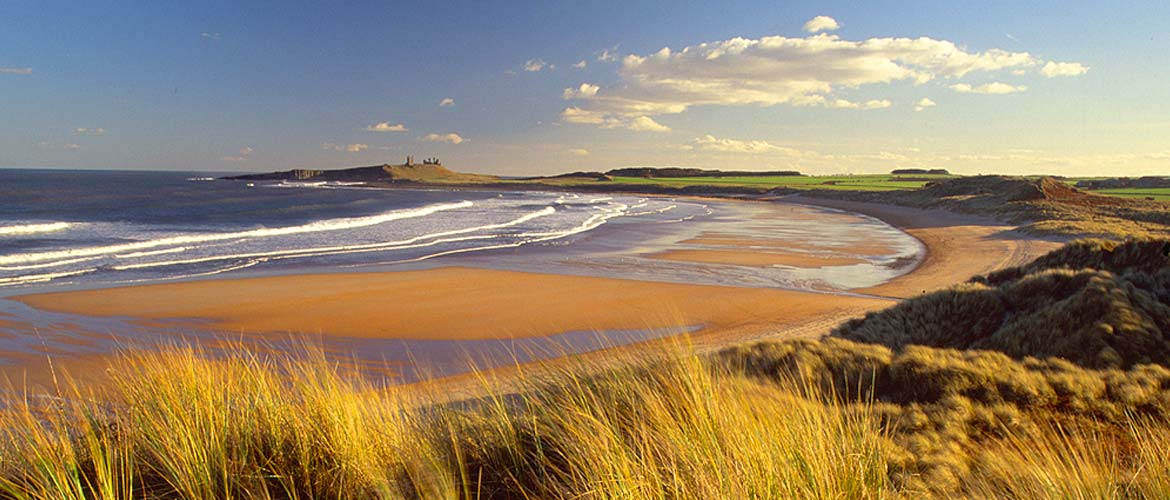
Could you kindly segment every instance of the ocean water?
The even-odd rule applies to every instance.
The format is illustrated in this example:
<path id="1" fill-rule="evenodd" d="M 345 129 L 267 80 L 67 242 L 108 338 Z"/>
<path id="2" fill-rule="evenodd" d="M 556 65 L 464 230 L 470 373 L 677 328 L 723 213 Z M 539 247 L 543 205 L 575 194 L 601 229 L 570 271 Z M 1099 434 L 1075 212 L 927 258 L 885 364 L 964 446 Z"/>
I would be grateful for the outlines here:
<path id="1" fill-rule="evenodd" d="M 344 183 L 306 183 L 221 181 L 205 174 L 150 172 L 0 170 L 0 275 L 0 293 L 7 295 L 48 288 L 105 286 L 195 278 L 249 270 L 278 272 L 294 269 L 334 269 L 361 266 L 402 264 L 477 252 L 567 243 L 574 237 L 622 219 L 645 223 L 679 221 L 709 214 L 707 204 L 635 197 L 531 192 L 499 192 L 371 189 Z"/>

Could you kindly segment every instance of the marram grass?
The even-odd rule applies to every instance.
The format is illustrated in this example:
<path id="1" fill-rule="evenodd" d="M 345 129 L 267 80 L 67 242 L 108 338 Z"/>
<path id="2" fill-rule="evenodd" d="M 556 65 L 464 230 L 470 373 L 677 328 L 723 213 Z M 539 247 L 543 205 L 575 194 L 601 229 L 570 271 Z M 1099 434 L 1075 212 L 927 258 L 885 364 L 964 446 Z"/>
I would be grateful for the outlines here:
<path id="1" fill-rule="evenodd" d="M 874 400 L 873 370 L 857 370 L 838 381 L 768 368 L 773 350 L 757 351 L 754 369 L 770 371 L 768 377 L 745 369 L 743 353 L 711 358 L 681 348 L 657 361 L 619 368 L 561 361 L 500 390 L 488 374 L 478 374 L 483 397 L 454 403 L 420 386 L 381 386 L 309 348 L 299 355 L 261 355 L 242 349 L 213 355 L 191 347 L 126 353 L 108 367 L 108 384 L 67 390 L 51 398 L 22 398 L 0 409 L 0 497 L 38 499 L 203 498 L 566 498 L 613 499 L 772 498 L 1164 498 L 1170 489 L 1170 428 L 1162 417 L 1123 417 L 1124 425 L 1085 426 L 1070 418 L 1065 426 L 1058 412 L 1029 414 L 975 405 L 965 409 Z M 822 359 L 885 359 L 871 348 L 835 340 L 819 348 L 795 343 L 775 353 L 800 349 Z M 944 411 L 997 412 L 978 439 L 949 439 L 947 433 L 976 432 L 974 426 L 949 428 L 934 417 Z M 918 467 L 943 449 L 961 458 L 954 481 L 935 484 Z M 1014 417 L 1044 425 L 1003 425 Z"/>
<path id="2" fill-rule="evenodd" d="M 94 389 L 73 389 L 59 397 L 13 401 L 0 413 L 0 491 L 5 497 L 34 499 L 85 498 L 765 498 L 886 498 L 894 495 L 883 455 L 888 441 L 869 415 L 805 398 L 796 391 L 711 370 L 695 356 L 681 356 L 648 369 L 618 369 L 587 376 L 582 368 L 561 368 L 555 385 L 531 381 L 518 396 L 493 393 L 470 402 L 433 404 L 412 388 L 382 387 L 352 376 L 320 356 L 267 357 L 242 351 L 213 356 L 189 347 L 125 354 L 108 368 L 110 382 Z"/>

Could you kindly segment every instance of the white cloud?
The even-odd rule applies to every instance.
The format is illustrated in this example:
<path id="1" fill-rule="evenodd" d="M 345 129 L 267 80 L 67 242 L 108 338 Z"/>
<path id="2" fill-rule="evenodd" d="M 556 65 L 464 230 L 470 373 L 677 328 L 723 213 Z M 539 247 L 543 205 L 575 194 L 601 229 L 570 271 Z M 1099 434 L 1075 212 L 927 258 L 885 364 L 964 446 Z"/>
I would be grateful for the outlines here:
<path id="1" fill-rule="evenodd" d="M 604 128 L 626 127 L 636 118 L 681 113 L 694 106 L 711 105 L 736 106 L 769 106 L 781 104 L 852 109 L 879 109 L 893 104 L 881 99 L 858 103 L 833 97 L 837 90 L 903 82 L 919 85 L 938 79 L 959 80 L 970 74 L 1029 69 L 1033 71 L 1044 62 L 1027 53 L 993 49 L 980 52 L 970 51 L 951 41 L 928 38 L 873 38 L 854 41 L 843 39 L 836 35 L 822 33 L 800 38 L 776 36 L 753 39 L 737 38 L 695 45 L 676 50 L 666 48 L 649 55 L 626 55 L 619 68 L 620 82 L 600 90 L 582 103 L 561 113 L 563 122 L 592 124 Z M 999 86 L 991 86 L 988 91 L 1005 90 Z"/>
<path id="2" fill-rule="evenodd" d="M 1090 68 L 1079 63 L 1065 63 L 1052 61 L 1048 61 L 1041 69 L 1041 73 L 1046 77 L 1050 78 L 1062 76 L 1076 76 L 1086 73 Z"/>
<path id="3" fill-rule="evenodd" d="M 618 60 L 617 48 L 616 47 L 609 49 L 603 49 L 597 57 L 597 61 L 602 62 L 614 62 Z"/>
<path id="4" fill-rule="evenodd" d="M 409 130 L 402 124 L 391 124 L 388 122 L 382 122 L 365 127 L 367 131 L 384 132 L 404 132 Z"/>
<path id="5" fill-rule="evenodd" d="M 65 144 L 64 143 L 63 148 L 67 150 L 77 150 L 81 148 L 81 146 L 77 144 L 69 143 L 70 144 Z"/>
<path id="6" fill-rule="evenodd" d="M 73 132 L 77 135 L 102 135 L 106 132 L 104 128 L 99 127 L 97 128 L 75 128 Z"/>
<path id="7" fill-rule="evenodd" d="M 360 152 L 368 149 L 369 145 L 359 143 L 342 145 L 331 143 L 323 143 L 322 148 L 326 150 L 339 151 L 343 151 L 353 153 Z"/>
<path id="8" fill-rule="evenodd" d="M 240 155 L 247 156 L 251 154 L 254 150 L 252 147 L 246 146 L 239 150 Z"/>
<path id="9" fill-rule="evenodd" d="M 565 88 L 562 95 L 564 99 L 587 99 L 596 96 L 600 88 L 600 86 L 587 83 L 582 83 L 578 88 Z"/>
<path id="10" fill-rule="evenodd" d="M 582 69 L 586 68 L 587 64 L 587 60 L 582 60 L 570 66 L 573 68 L 576 69 Z"/>
<path id="11" fill-rule="evenodd" d="M 420 139 L 422 140 L 432 142 L 440 142 L 452 144 L 460 144 L 466 140 L 456 133 L 448 133 L 444 134 L 430 133 Z"/>
<path id="12" fill-rule="evenodd" d="M 30 75 L 33 71 L 31 67 L 0 67 L 0 74 Z"/>
<path id="13" fill-rule="evenodd" d="M 668 132 L 670 128 L 657 122 L 648 116 L 643 115 L 637 116 L 623 116 L 608 114 L 604 112 L 585 110 L 578 107 L 570 107 L 562 111 L 561 116 L 562 121 L 569 123 L 592 124 L 605 129 L 626 129 L 638 131 Z"/>
<path id="14" fill-rule="evenodd" d="M 220 158 L 221 161 L 234 162 L 243 162 L 249 159 L 245 156 L 224 156 Z"/>
<path id="15" fill-rule="evenodd" d="M 839 23 L 831 17 L 825 16 L 817 16 L 803 24 L 803 30 L 809 33 L 815 33 L 823 31 L 833 31 L 839 29 Z"/>
<path id="16" fill-rule="evenodd" d="M 203 38 L 215 41 L 221 40 L 221 34 L 218 32 L 204 32 L 200 34 Z"/>
<path id="17" fill-rule="evenodd" d="M 914 109 L 917 113 L 928 108 L 936 106 L 937 104 L 936 102 L 928 98 L 924 97 L 915 104 Z"/>
<path id="18" fill-rule="evenodd" d="M 695 139 L 686 145 L 683 149 L 712 152 L 748 154 L 781 154 L 789 156 L 802 156 L 801 152 L 792 148 L 777 146 L 766 141 L 754 140 L 741 140 L 726 138 L 717 138 L 709 134 Z"/>
<path id="19" fill-rule="evenodd" d="M 450 107 L 455 105 L 455 100 L 450 97 L 446 97 L 439 101 L 438 105 L 441 107 Z"/>
<path id="20" fill-rule="evenodd" d="M 538 59 L 531 59 L 525 62 L 523 66 L 524 71 L 531 72 L 538 72 L 546 68 L 552 69 L 551 65 L 550 65 L 541 59 L 537 58 Z"/>
<path id="21" fill-rule="evenodd" d="M 975 86 L 965 83 L 961 83 L 950 85 L 949 88 L 957 92 L 964 93 L 989 94 L 1007 94 L 1025 92 L 1028 88 L 1023 85 L 1016 86 L 1000 82 L 992 82 L 983 85 Z"/>
<path id="22" fill-rule="evenodd" d="M 625 124 L 625 128 L 636 131 L 666 132 L 671 130 L 670 128 L 657 122 L 648 116 L 639 116 L 634 118 Z"/>
<path id="23" fill-rule="evenodd" d="M 571 149 L 567 150 L 568 153 L 577 156 L 587 156 L 591 153 L 585 149 L 578 148 L 576 149 Z"/>

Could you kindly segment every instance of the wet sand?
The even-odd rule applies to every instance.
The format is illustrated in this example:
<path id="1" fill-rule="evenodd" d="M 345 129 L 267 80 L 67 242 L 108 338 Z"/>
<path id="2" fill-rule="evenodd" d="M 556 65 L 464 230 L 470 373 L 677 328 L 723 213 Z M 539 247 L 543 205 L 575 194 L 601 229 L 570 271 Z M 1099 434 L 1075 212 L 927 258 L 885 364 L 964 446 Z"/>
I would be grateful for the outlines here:
<path id="1" fill-rule="evenodd" d="M 717 331 L 735 328 L 765 328 L 782 319 L 821 315 L 844 304 L 882 307 L 889 301 L 770 289 L 691 285 L 452 267 L 417 271 L 296 275 L 226 280 L 214 280 L 20 296 L 12 298 L 38 309 L 91 316 L 129 316 L 151 320 L 183 323 L 186 327 L 233 333 L 301 333 L 373 338 L 464 340 L 536 337 L 573 331 L 640 330 L 673 327 L 697 327 Z"/>
<path id="2" fill-rule="evenodd" d="M 864 259 L 840 256 L 792 252 L 765 251 L 742 248 L 743 245 L 728 245 L 731 249 L 710 250 L 706 249 L 688 249 L 672 250 L 649 255 L 652 258 L 691 262 L 737 265 L 759 267 L 766 267 L 775 265 L 804 268 L 815 268 L 831 266 L 843 266 L 864 263 Z"/>
<path id="3" fill-rule="evenodd" d="M 846 250 L 853 252 L 857 255 L 874 256 L 883 256 L 894 255 L 899 251 L 891 246 L 878 243 L 845 243 L 835 246 L 827 246 L 811 245 L 804 242 L 781 239 L 774 239 L 747 237 L 725 233 L 704 233 L 696 237 L 679 242 L 688 245 L 760 249 L 766 251 L 782 250 L 812 252 L 830 252 Z"/>
<path id="4" fill-rule="evenodd" d="M 1016 227 L 985 218 L 937 210 L 926 210 L 882 204 L 791 196 L 783 199 L 781 203 L 794 203 L 850 211 L 877 218 L 917 238 L 927 248 L 923 260 L 914 270 L 875 287 L 853 290 L 855 292 L 894 298 L 909 298 L 941 289 L 963 282 L 974 276 L 1025 264 L 1063 245 L 1065 240 L 1039 238 L 1016 231 Z"/>

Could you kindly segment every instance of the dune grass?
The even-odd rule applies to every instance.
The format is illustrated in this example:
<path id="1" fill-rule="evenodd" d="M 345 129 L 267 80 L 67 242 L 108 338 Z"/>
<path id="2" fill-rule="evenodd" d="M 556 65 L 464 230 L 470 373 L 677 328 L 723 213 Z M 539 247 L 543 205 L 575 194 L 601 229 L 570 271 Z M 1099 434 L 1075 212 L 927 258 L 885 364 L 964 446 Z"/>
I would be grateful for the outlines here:
<path id="1" fill-rule="evenodd" d="M 621 369 L 590 375 L 582 368 L 557 368 L 557 385 L 527 379 L 520 393 L 507 396 L 491 389 L 488 377 L 481 379 L 488 396 L 460 404 L 434 404 L 426 394 L 408 387 L 381 387 L 346 372 L 320 355 L 272 358 L 241 351 L 215 356 L 188 347 L 125 354 L 110 367 L 110 383 L 90 389 L 73 388 L 57 397 L 14 401 L 0 412 L 0 493 L 9 498 L 648 498 L 889 498 L 894 491 L 883 453 L 888 441 L 870 414 L 821 403 L 795 390 L 715 371 L 697 357 L 683 355 L 654 367 Z"/>
<path id="2" fill-rule="evenodd" d="M 418 386 L 382 386 L 308 348 L 301 355 L 271 357 L 242 349 L 214 355 L 188 347 L 126 353 L 109 366 L 109 383 L 85 389 L 63 381 L 59 396 L 13 400 L 0 411 L 0 497 L 33 499 L 208 498 L 659 498 L 898 498 L 1019 497 L 1163 498 L 1170 481 L 1170 428 L 1162 413 L 1141 410 L 1168 403 L 1166 381 L 1139 370 L 1100 372 L 1063 365 L 1024 365 L 998 353 L 970 356 L 922 347 L 917 353 L 895 354 L 883 347 L 827 338 L 823 341 L 773 342 L 728 351 L 718 356 L 698 356 L 681 345 L 658 361 L 615 368 L 568 362 L 547 366 L 543 376 L 522 376 L 517 391 L 502 391 L 489 373 L 478 374 L 483 397 L 452 403 Z M 910 390 L 914 380 L 929 376 L 935 386 Z M 1089 409 L 1071 412 L 1060 404 L 1061 397 Z M 1143 398 L 1104 395 L 1145 390 Z M 1039 390 L 1046 384 L 1076 395 Z"/>

